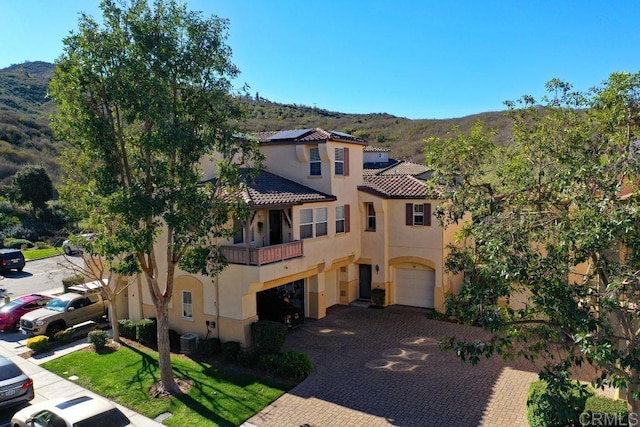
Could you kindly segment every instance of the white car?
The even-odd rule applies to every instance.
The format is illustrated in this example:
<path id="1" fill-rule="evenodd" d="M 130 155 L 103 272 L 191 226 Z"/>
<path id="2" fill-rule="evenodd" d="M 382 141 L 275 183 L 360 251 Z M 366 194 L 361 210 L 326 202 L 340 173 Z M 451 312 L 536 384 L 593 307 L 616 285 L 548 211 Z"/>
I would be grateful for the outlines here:
<path id="1" fill-rule="evenodd" d="M 118 427 L 133 426 L 130 421 L 114 404 L 107 400 L 99 397 L 82 396 L 80 397 L 52 400 L 26 407 L 15 414 L 11 420 L 11 426 L 28 427 L 48 426 L 63 427 Z"/>
<path id="2" fill-rule="evenodd" d="M 82 246 L 78 243 L 81 238 L 88 240 L 92 239 L 94 235 L 93 233 L 88 233 L 84 234 L 77 235 L 77 239 L 73 239 L 75 243 L 74 243 L 69 239 L 65 240 L 62 245 L 65 254 L 70 255 L 80 253 L 82 252 Z"/>

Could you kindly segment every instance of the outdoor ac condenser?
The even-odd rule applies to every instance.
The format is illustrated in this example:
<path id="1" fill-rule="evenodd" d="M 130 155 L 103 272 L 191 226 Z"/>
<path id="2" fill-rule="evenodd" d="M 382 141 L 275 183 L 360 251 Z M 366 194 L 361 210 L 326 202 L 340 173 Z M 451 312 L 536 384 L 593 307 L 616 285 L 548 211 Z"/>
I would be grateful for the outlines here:
<path id="1" fill-rule="evenodd" d="M 199 338 L 197 334 L 193 333 L 189 333 L 181 336 L 180 339 L 181 349 L 181 353 L 189 355 L 197 352 L 198 342 Z"/>

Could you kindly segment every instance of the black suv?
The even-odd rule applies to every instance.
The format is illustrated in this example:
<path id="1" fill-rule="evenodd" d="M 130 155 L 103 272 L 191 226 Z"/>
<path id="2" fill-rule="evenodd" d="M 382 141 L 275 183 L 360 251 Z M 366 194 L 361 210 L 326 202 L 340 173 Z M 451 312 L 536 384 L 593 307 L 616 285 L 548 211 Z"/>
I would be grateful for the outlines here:
<path id="1" fill-rule="evenodd" d="M 7 271 L 14 269 L 18 271 L 22 271 L 25 265 L 25 260 L 24 256 L 20 250 L 16 249 L 0 249 L 0 272 Z"/>

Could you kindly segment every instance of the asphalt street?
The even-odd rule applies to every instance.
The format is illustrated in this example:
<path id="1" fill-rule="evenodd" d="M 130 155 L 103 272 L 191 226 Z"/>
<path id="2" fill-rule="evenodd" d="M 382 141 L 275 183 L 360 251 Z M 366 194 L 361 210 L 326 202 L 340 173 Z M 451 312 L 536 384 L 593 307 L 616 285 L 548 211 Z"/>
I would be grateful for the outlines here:
<path id="1" fill-rule="evenodd" d="M 0 275 L 0 299 L 8 296 L 12 299 L 22 295 L 49 291 L 58 288 L 62 288 L 62 279 L 74 273 L 73 269 L 74 265 L 83 265 L 82 257 L 76 256 L 66 257 L 61 255 L 40 260 L 28 261 L 23 271 L 19 272 L 13 271 L 5 272 Z"/>

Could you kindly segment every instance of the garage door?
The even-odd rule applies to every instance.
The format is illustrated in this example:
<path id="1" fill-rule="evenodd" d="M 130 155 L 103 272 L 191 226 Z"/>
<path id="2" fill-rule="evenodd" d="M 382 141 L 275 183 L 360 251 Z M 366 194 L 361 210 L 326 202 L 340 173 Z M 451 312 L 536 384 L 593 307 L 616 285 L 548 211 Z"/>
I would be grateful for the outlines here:
<path id="1" fill-rule="evenodd" d="M 396 268 L 396 304 L 427 308 L 434 308 L 435 270 L 421 269 L 410 267 L 405 268 Z"/>

